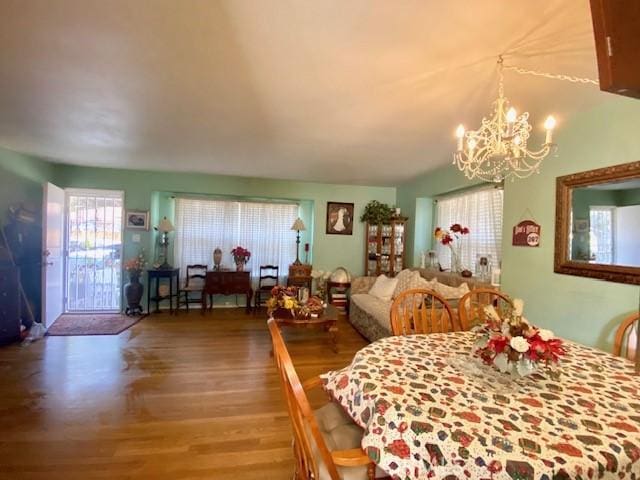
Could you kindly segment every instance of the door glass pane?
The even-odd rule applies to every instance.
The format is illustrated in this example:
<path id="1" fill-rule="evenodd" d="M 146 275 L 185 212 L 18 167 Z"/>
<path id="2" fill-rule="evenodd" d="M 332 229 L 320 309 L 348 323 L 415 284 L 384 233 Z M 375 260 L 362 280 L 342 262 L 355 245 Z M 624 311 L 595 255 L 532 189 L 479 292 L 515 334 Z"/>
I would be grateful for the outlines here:
<path id="1" fill-rule="evenodd" d="M 68 248 L 66 278 L 67 311 L 119 311 L 121 306 L 121 281 L 122 219 L 123 197 L 119 192 L 96 191 L 94 192 L 68 193 L 67 200 L 68 207 L 67 230 Z"/>

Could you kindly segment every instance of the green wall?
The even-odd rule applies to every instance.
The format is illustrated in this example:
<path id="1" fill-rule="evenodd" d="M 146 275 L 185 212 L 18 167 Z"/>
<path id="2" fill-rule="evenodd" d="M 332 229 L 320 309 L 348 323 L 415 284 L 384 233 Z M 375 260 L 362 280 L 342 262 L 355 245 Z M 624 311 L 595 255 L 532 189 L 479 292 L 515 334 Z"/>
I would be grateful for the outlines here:
<path id="1" fill-rule="evenodd" d="M 54 175 L 54 166 L 50 163 L 25 155 L 7 150 L 0 147 L 0 222 L 5 223 L 7 214 L 7 209 L 11 204 L 24 203 L 32 208 L 40 210 L 42 205 L 42 183 L 52 179 Z"/>
<path id="2" fill-rule="evenodd" d="M 508 294 L 525 299 L 527 317 L 536 324 L 552 329 L 563 337 L 610 351 L 614 330 L 623 316 L 638 308 L 639 287 L 553 273 L 555 214 L 555 185 L 556 177 L 586 170 L 634 161 L 640 159 L 640 105 L 639 101 L 602 93 L 603 103 L 572 118 L 565 118 L 559 126 L 556 137 L 559 148 L 557 157 L 547 158 L 543 163 L 540 174 L 527 179 L 505 182 L 502 281 L 502 287 Z M 398 186 L 398 204 L 412 219 L 417 206 L 426 199 L 472 185 L 450 165 Z M 537 248 L 511 247 L 512 227 L 519 222 L 527 207 L 542 226 L 541 245 Z M 421 235 L 430 235 L 431 227 L 412 239 L 409 246 L 415 262 L 419 255 L 418 248 L 423 240 Z"/>
<path id="3" fill-rule="evenodd" d="M 160 215 L 167 211 L 167 200 L 170 195 L 182 193 L 296 200 L 303 201 L 302 214 L 308 217 L 313 207 L 313 225 L 307 225 L 313 235 L 313 242 L 309 242 L 309 237 L 303 237 L 300 241 L 312 243 L 314 269 L 331 270 L 342 265 L 355 274 L 362 274 L 364 265 L 364 226 L 356 219 L 353 236 L 325 235 L 326 207 L 327 201 L 350 202 L 355 203 L 355 214 L 358 218 L 367 202 L 374 199 L 391 204 L 395 203 L 397 189 L 390 187 L 374 187 L 317 183 L 188 173 L 171 173 L 93 168 L 59 165 L 56 169 L 56 181 L 60 187 L 90 188 L 124 190 L 126 208 L 150 210 L 156 214 L 152 221 L 153 226 Z M 131 242 L 132 232 L 125 232 L 125 258 L 136 254 L 139 246 Z M 154 242 L 151 232 L 143 232 L 141 245 L 151 252 Z M 295 232 L 290 239 L 295 242 Z"/>
<path id="4" fill-rule="evenodd" d="M 22 238 L 19 249 L 23 251 L 23 259 L 17 258 L 21 266 L 20 270 L 23 287 L 32 309 L 36 318 L 40 317 L 41 284 L 39 258 L 42 242 L 41 218 L 43 183 L 52 179 L 54 175 L 54 166 L 50 163 L 39 160 L 32 157 L 0 148 L 0 225 L 4 226 L 8 221 L 8 206 L 23 203 L 29 210 L 37 212 L 38 224 L 28 228 L 20 229 L 20 235 L 10 233 L 15 242 Z M 15 257 L 19 252 L 13 251 Z M 25 312 L 24 318 L 28 318 Z"/>

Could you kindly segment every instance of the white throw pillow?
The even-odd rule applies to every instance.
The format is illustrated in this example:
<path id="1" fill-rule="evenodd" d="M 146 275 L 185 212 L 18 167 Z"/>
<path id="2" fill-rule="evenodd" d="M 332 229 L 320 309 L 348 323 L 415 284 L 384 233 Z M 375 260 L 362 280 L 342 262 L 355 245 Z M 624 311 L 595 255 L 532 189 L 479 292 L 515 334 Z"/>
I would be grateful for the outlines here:
<path id="1" fill-rule="evenodd" d="M 446 299 L 458 299 L 460 298 L 470 291 L 470 290 L 466 282 L 457 287 L 453 287 L 437 282 L 434 288 L 436 292 Z"/>
<path id="2" fill-rule="evenodd" d="M 418 271 L 412 271 L 408 269 L 404 269 L 395 277 L 397 280 L 397 284 L 393 294 L 393 298 L 395 298 L 403 292 L 407 290 L 418 288 L 418 284 L 421 277 Z"/>
<path id="3" fill-rule="evenodd" d="M 369 294 L 382 300 L 387 301 L 391 300 L 398 282 L 397 278 L 390 278 L 380 274 L 377 278 L 374 284 L 369 291 Z"/>

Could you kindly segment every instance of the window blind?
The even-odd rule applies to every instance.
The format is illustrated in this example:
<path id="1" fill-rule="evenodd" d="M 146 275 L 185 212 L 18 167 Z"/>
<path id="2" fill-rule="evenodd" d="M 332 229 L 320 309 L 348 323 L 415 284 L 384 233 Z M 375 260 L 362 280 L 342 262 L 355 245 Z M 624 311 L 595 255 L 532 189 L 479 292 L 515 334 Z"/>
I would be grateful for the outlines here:
<path id="1" fill-rule="evenodd" d="M 611 264 L 615 263 L 614 239 L 615 219 L 615 207 L 596 207 L 592 206 L 590 209 L 590 254 L 595 262 L 603 264 Z"/>
<path id="2" fill-rule="evenodd" d="M 452 224 L 458 223 L 470 229 L 470 234 L 461 237 L 461 259 L 462 265 L 470 270 L 474 270 L 478 254 L 491 255 L 493 265 L 497 265 L 501 259 L 501 246 L 503 219 L 503 189 L 488 188 L 451 196 L 438 200 L 436 210 L 436 225 L 448 230 Z M 451 268 L 451 257 L 449 248 L 437 242 L 435 249 L 442 267 L 446 269 Z"/>
<path id="3" fill-rule="evenodd" d="M 223 265 L 230 268 L 235 268 L 230 251 L 236 246 L 240 245 L 248 249 L 252 255 L 247 267 L 251 269 L 252 277 L 259 277 L 259 266 L 267 264 L 278 265 L 282 276 L 286 274 L 288 267 L 295 259 L 295 234 L 290 229 L 298 214 L 298 206 L 294 204 L 282 204 L 184 198 L 177 198 L 175 214 L 175 263 L 184 273 L 188 264 L 206 264 L 213 268 L 213 250 L 218 247 L 223 251 Z"/>

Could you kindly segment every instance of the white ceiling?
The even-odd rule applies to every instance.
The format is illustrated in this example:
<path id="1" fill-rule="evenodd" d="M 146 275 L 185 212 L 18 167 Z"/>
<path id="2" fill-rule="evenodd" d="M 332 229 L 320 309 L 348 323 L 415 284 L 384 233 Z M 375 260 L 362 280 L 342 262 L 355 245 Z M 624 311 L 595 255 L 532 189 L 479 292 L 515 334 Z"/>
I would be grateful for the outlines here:
<path id="1" fill-rule="evenodd" d="M 506 62 L 534 69 L 598 78 L 588 0 L 478 0 L 389 0 L 1 0 L 0 5 L 0 145 L 66 163 L 127 168 L 205 172 L 347 183 L 392 185 L 450 161 L 454 128 L 460 121 L 473 128 L 488 111 L 496 93 L 495 56 L 504 51 Z M 506 93 L 516 107 L 530 111 L 536 129 L 548 113 L 556 113 L 561 129 L 575 113 L 607 97 L 594 87 L 506 72 Z"/>

